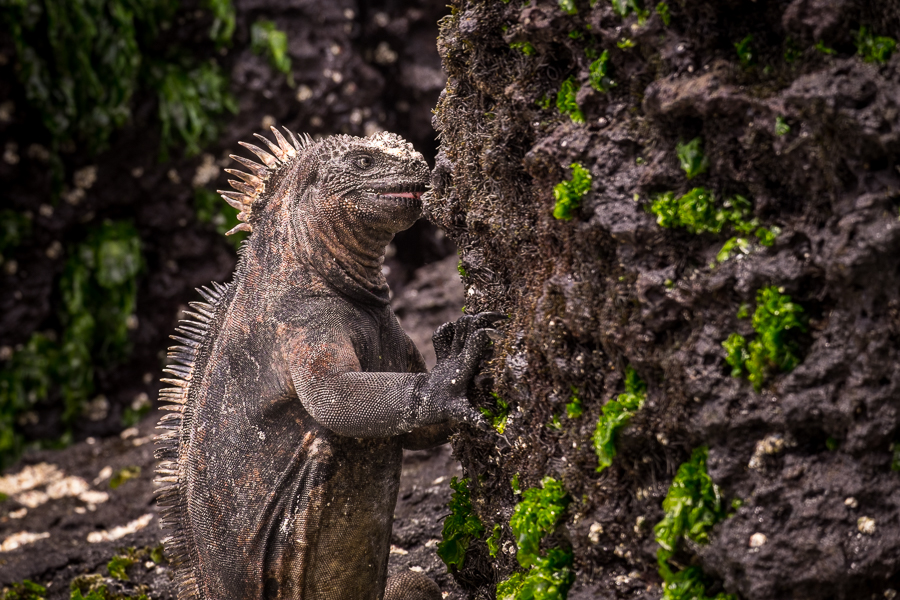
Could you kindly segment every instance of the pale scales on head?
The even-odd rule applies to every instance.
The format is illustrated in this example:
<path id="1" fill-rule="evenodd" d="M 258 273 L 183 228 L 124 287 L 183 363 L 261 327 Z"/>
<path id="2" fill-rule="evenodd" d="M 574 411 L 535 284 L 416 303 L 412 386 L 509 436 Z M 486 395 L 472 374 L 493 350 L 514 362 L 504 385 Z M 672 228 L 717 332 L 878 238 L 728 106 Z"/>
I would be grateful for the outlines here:
<path id="1" fill-rule="evenodd" d="M 318 145 L 317 151 L 321 152 L 331 158 L 343 155 L 353 146 L 363 141 L 372 149 L 396 158 L 410 158 L 414 160 L 423 160 L 422 155 L 414 149 L 412 145 L 400 136 L 389 132 L 378 132 L 366 138 L 359 138 L 347 135 L 332 136 L 317 145 L 307 133 L 298 137 L 285 127 L 285 131 L 290 138 L 291 143 L 273 126 L 271 130 L 275 136 L 277 144 L 259 134 L 253 134 L 268 147 L 268 151 L 247 142 L 238 143 L 255 154 L 263 164 L 232 154 L 231 158 L 249 169 L 250 173 L 233 169 L 225 169 L 228 173 L 240 178 L 243 181 L 229 180 L 229 184 L 237 191 L 217 190 L 224 200 L 231 206 L 239 211 L 237 218 L 241 223 L 227 232 L 227 236 L 241 231 L 252 232 L 252 227 L 250 223 L 253 203 L 265 193 L 265 183 L 272 176 L 290 167 L 300 154 Z"/>

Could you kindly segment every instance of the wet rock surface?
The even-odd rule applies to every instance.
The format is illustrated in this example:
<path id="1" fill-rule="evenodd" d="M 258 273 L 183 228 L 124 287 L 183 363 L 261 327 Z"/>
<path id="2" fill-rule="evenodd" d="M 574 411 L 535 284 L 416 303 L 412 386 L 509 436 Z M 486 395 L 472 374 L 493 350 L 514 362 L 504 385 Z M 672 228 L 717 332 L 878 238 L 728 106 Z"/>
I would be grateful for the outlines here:
<path id="1" fill-rule="evenodd" d="M 453 16 L 443 19 L 439 47 L 449 79 L 436 111 L 435 124 L 441 135 L 431 216 L 459 244 L 468 311 L 500 310 L 513 315 L 490 368 L 496 391 L 513 406 L 505 434 L 492 442 L 465 432 L 455 444 L 466 474 L 480 480 L 470 491 L 487 530 L 498 522 L 510 541 L 509 518 L 517 501 L 508 482 L 518 472 L 523 487 L 536 487 L 545 475 L 561 478 L 571 497 L 565 533 L 574 552 L 576 577 L 569 598 L 661 597 L 653 527 L 663 516 L 661 502 L 677 469 L 698 446 L 709 446 L 708 472 L 728 501 L 738 498 L 743 504 L 713 529 L 708 544 L 683 543 L 674 560 L 703 568 L 710 597 L 723 590 L 747 599 L 878 599 L 900 587 L 900 476 L 892 468 L 892 446 L 900 437 L 900 382 L 897 377 L 900 274 L 894 260 L 900 247 L 898 150 L 900 146 L 900 53 L 882 64 L 863 61 L 853 42 L 862 25 L 887 36 L 900 29 L 896 4 L 791 2 L 668 3 L 670 25 L 658 14 L 618 16 L 609 3 L 574 3 L 578 13 L 567 14 L 554 4 L 453 3 Z M 744 378 L 733 378 L 722 343 L 733 333 L 754 336 L 750 320 L 737 317 L 743 304 L 753 313 L 758 291 L 772 285 L 803 308 L 808 328 L 795 336 L 800 362 L 791 372 L 770 371 L 759 391 Z M 739 194 L 752 202 L 752 217 L 781 231 L 771 248 L 752 242 L 747 252 L 718 262 L 717 255 L 730 235 L 661 227 L 649 209 L 653 199 L 668 190 L 679 196 L 701 185 L 723 199 Z M 628 365 L 648 384 L 647 400 L 617 440 L 618 457 L 598 476 L 590 438 L 604 403 L 623 391 L 622 374 Z M 466 565 L 459 579 L 475 597 L 491 597 L 495 584 L 519 568 L 513 556 Z M 554 185 L 571 178 L 573 161 L 591 172 L 592 186 L 570 220 L 554 219 Z M 709 165 L 705 172 L 688 181 L 676 155 L 676 145 L 699 137 Z M 571 76 L 583 124 L 557 110 L 558 91 Z M 608 50 L 608 92 L 590 86 L 590 64 Z M 568 419 L 565 406 L 575 393 L 583 402 L 584 415 Z M 751 36 L 752 57 L 738 55 L 736 44 Z M 510 45 L 531 43 L 529 54 Z"/>

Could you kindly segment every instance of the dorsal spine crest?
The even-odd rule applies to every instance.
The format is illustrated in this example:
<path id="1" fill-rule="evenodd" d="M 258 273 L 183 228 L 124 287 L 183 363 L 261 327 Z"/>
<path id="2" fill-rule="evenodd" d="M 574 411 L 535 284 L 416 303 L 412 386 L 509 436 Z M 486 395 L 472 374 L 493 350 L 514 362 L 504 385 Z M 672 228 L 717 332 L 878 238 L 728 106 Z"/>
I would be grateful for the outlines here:
<path id="1" fill-rule="evenodd" d="M 255 145 L 243 142 L 238 143 L 251 151 L 261 160 L 263 164 L 235 155 L 229 155 L 232 159 L 246 167 L 250 173 L 233 169 L 225 170 L 244 181 L 229 180 L 229 184 L 237 191 L 218 190 L 217 191 L 228 204 L 239 211 L 237 218 L 241 223 L 227 232 L 227 236 L 241 231 L 252 232 L 251 220 L 254 202 L 266 192 L 266 182 L 273 176 L 292 167 L 300 153 L 315 143 L 307 133 L 299 137 L 289 130 L 285 129 L 292 142 L 290 142 L 273 126 L 271 130 L 275 137 L 276 143 L 259 134 L 253 134 L 268 147 L 271 153 Z"/>

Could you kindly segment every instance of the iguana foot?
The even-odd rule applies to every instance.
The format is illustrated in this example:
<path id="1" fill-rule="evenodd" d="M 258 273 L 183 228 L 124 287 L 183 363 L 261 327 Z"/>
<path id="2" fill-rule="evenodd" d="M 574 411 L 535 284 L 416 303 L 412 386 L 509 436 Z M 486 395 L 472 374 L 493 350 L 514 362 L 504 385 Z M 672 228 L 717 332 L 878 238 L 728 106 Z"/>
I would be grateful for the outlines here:
<path id="1" fill-rule="evenodd" d="M 422 573 L 406 570 L 388 579 L 384 597 L 384 600 L 442 600 L 442 594 L 436 583 Z"/>

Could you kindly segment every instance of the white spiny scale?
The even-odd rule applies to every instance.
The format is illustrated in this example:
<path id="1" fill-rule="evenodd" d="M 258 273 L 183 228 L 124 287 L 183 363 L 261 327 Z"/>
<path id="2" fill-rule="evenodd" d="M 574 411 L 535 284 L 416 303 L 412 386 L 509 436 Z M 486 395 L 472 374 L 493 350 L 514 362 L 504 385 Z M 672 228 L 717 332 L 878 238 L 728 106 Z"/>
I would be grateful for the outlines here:
<path id="1" fill-rule="evenodd" d="M 264 188 L 264 182 L 254 175 L 235 169 L 224 169 L 224 171 L 241 179 L 250 185 L 254 187 L 257 193 L 261 192 Z"/>
<path id="2" fill-rule="evenodd" d="M 266 167 L 246 158 L 233 154 L 229 157 L 247 168 L 257 177 L 262 181 L 267 180 L 271 172 Z"/>
<path id="3" fill-rule="evenodd" d="M 240 231 L 252 232 L 251 226 L 247 223 L 241 223 L 228 231 L 225 235 L 231 235 Z"/>
<path id="4" fill-rule="evenodd" d="M 276 168 L 279 163 L 277 159 L 263 149 L 251 144 L 241 141 L 239 144 L 253 153 L 262 160 L 265 165 L 270 168 Z"/>
<path id="5" fill-rule="evenodd" d="M 272 125 L 271 130 L 275 136 L 278 145 L 284 154 L 285 154 L 290 158 L 296 157 L 296 152 L 294 148 L 290 145 L 281 133 Z"/>
<path id="6" fill-rule="evenodd" d="M 298 139 L 294 132 L 290 131 L 289 129 L 285 128 L 285 130 L 288 134 L 290 138 L 292 145 L 294 146 L 295 150 L 299 151 L 303 149 L 304 147 Z"/>
<path id="7" fill-rule="evenodd" d="M 244 194 L 249 198 L 253 198 L 257 195 L 257 190 L 255 187 L 243 182 L 231 179 L 229 179 L 228 182 L 235 190 Z"/>
<path id="8" fill-rule="evenodd" d="M 243 194 L 236 192 L 225 190 L 217 190 L 221 197 L 231 206 L 239 210 L 243 210 L 251 204 L 252 200 Z"/>
<path id="9" fill-rule="evenodd" d="M 201 302 L 189 302 L 188 305 L 199 313 L 204 315 L 210 319 L 214 318 L 214 308 L 208 304 Z"/>
<path id="10" fill-rule="evenodd" d="M 198 312 L 188 311 L 184 311 L 184 315 L 189 317 L 193 319 L 204 323 L 208 323 L 211 319 L 211 315 L 202 314 Z"/>
<path id="11" fill-rule="evenodd" d="M 197 341 L 180 336 L 174 335 L 170 335 L 170 338 L 175 340 L 190 347 L 195 349 L 199 347 L 200 344 Z"/>
<path id="12" fill-rule="evenodd" d="M 277 159 L 283 163 L 286 162 L 286 156 L 284 151 L 276 144 L 272 142 L 267 138 L 260 134 L 253 134 L 260 140 L 269 148 L 271 152 Z"/>

